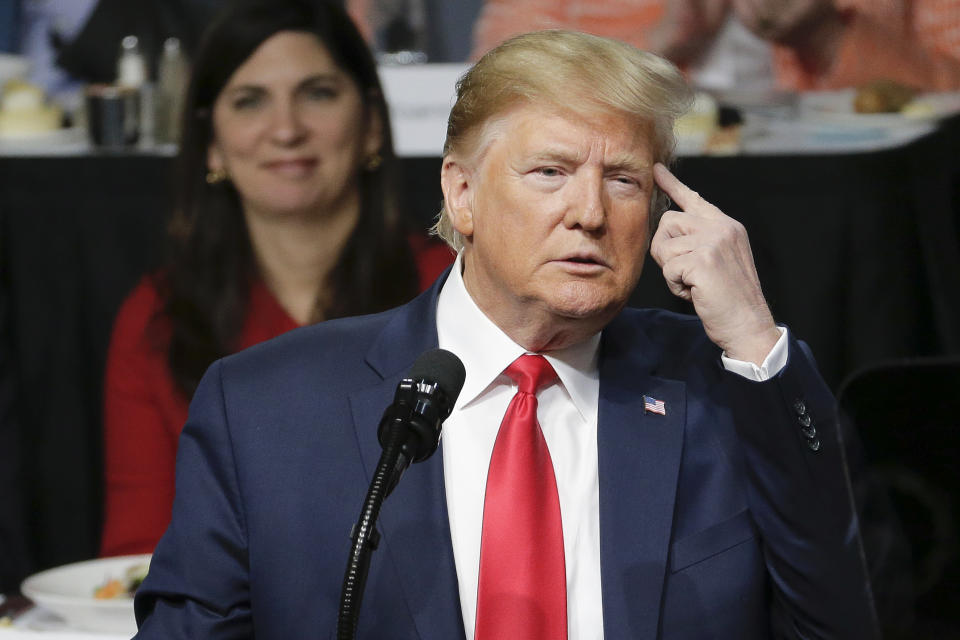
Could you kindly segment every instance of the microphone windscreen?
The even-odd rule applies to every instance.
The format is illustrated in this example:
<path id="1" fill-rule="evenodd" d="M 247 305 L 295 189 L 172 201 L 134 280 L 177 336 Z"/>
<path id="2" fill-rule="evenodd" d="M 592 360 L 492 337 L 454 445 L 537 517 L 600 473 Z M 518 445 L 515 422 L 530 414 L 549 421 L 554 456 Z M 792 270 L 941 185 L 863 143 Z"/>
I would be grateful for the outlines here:
<path id="1" fill-rule="evenodd" d="M 456 355 L 449 351 L 437 348 L 427 351 L 420 355 L 411 368 L 408 377 L 415 380 L 424 380 L 436 383 L 448 397 L 450 408 L 455 404 L 465 380 L 465 370 L 461 361 Z"/>

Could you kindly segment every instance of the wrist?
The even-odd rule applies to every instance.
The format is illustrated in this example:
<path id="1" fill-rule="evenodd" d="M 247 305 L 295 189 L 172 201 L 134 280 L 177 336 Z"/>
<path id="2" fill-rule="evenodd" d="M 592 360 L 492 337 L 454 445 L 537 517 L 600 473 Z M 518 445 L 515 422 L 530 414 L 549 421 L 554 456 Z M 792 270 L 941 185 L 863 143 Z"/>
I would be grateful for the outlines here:
<path id="1" fill-rule="evenodd" d="M 781 336 L 781 331 L 773 322 L 771 317 L 769 324 L 764 328 L 750 332 L 724 348 L 724 354 L 729 358 L 752 363 L 757 366 L 761 366 Z"/>

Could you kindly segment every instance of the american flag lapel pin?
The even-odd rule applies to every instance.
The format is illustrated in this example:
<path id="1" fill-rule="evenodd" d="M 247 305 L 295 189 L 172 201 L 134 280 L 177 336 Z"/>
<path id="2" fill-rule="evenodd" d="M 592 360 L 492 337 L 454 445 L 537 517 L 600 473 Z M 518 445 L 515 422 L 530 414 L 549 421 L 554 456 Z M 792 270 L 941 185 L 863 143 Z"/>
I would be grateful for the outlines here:
<path id="1" fill-rule="evenodd" d="M 665 416 L 666 412 L 664 401 L 660 400 L 645 395 L 643 396 L 644 404 L 644 413 L 654 413 Z"/>

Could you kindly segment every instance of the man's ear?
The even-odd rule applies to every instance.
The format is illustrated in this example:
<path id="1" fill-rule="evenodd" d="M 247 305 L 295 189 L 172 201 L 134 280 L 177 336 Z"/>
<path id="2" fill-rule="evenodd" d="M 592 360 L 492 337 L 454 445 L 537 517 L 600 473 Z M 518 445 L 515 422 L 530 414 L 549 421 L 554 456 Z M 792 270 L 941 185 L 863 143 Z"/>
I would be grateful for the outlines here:
<path id="1" fill-rule="evenodd" d="M 446 156 L 443 160 L 441 172 L 441 187 L 443 192 L 445 209 L 454 228 L 464 237 L 470 237 L 473 233 L 473 200 L 475 175 L 459 160 L 451 156 Z"/>

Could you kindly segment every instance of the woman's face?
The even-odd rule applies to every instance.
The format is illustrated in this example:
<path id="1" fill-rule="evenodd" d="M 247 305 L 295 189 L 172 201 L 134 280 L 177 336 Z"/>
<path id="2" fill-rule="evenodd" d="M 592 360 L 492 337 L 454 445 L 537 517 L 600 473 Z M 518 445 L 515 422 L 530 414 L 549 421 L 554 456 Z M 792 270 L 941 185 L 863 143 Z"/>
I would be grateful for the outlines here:
<path id="1" fill-rule="evenodd" d="M 339 68 L 316 36 L 305 32 L 283 31 L 270 37 L 234 72 L 214 103 L 213 116 L 214 138 L 208 150 L 208 169 L 226 171 L 240 195 L 246 214 L 307 213 L 324 215 L 358 204 L 358 175 L 366 158 L 379 150 L 381 143 L 381 125 L 373 109 L 366 108 L 359 90 L 352 78 Z"/>

